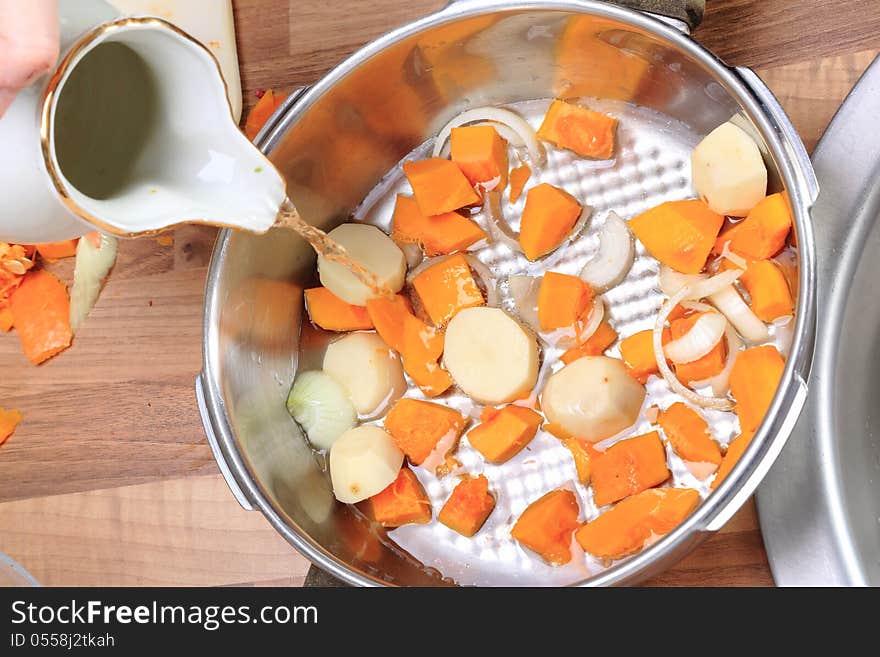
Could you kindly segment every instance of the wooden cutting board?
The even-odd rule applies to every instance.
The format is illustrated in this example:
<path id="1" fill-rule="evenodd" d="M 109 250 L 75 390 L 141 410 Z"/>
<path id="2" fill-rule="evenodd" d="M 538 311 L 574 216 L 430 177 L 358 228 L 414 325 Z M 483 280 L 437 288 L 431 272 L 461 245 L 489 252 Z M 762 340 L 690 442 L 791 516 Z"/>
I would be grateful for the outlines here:
<path id="1" fill-rule="evenodd" d="M 202 301 L 206 268 L 215 234 L 211 229 L 189 227 L 176 230 L 173 246 L 162 246 L 152 239 L 123 242 L 114 275 L 72 348 L 39 369 L 24 360 L 15 334 L 0 335 L 0 405 L 22 409 L 26 417 L 18 432 L 0 450 L 0 549 L 22 563 L 45 585 L 164 585 L 295 584 L 301 582 L 308 565 L 258 514 L 242 511 L 225 487 L 206 443 L 194 401 L 193 382 L 200 367 Z M 709 0 L 706 20 L 694 36 L 731 64 L 753 66 L 776 93 L 810 149 L 859 75 L 880 50 L 880 9 L 862 1 Z M 352 12 L 350 3 L 329 3 L 317 0 L 236 0 L 234 8 L 246 108 L 256 101 L 256 89 L 274 87 L 286 92 L 313 81 L 366 41 L 402 23 L 441 7 L 446 0 L 365 0 Z M 749 503 L 716 537 L 650 583 L 665 585 L 772 585 L 753 505 Z"/>

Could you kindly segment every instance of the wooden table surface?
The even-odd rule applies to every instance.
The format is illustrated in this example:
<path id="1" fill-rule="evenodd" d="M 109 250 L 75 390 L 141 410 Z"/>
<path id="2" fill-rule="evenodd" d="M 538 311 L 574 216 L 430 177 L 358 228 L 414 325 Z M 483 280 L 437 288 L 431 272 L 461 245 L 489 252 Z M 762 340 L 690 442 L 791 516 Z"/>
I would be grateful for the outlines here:
<path id="1" fill-rule="evenodd" d="M 202 300 L 206 269 L 215 235 L 212 229 L 189 227 L 176 230 L 173 246 L 162 246 L 153 239 L 122 242 L 117 266 L 96 307 L 71 349 L 38 369 L 27 364 L 14 333 L 0 336 L 0 405 L 21 409 L 26 417 L 16 434 L 0 450 L 0 549 L 20 562 L 46 585 L 294 585 L 300 583 L 309 565 L 257 513 L 242 511 L 225 486 L 205 440 L 194 397 L 193 382 L 200 368 Z M 709 0 L 705 22 L 694 36 L 731 64 L 753 66 L 777 95 L 811 150 L 856 79 L 880 50 L 880 8 L 861 0 Z M 366 41 L 395 26 L 441 7 L 446 0 L 365 0 L 357 4 L 307 0 L 236 0 L 236 19 L 246 107 L 254 103 L 256 89 L 271 87 L 286 91 L 311 82 Z M 753 503 L 748 503 L 718 535 L 651 583 L 662 585 L 772 585 Z"/>

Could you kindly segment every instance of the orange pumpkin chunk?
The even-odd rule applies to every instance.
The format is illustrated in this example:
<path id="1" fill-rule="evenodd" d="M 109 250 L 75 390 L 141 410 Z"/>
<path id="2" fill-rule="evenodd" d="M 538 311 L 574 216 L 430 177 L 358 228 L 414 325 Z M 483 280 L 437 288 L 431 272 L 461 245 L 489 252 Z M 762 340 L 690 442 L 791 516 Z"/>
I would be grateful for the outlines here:
<path id="1" fill-rule="evenodd" d="M 489 492 L 487 479 L 483 474 L 476 477 L 465 477 L 456 487 L 442 508 L 438 516 L 439 521 L 451 529 L 466 537 L 471 537 L 478 532 L 494 509 L 496 502 L 495 497 Z"/>
<path id="2" fill-rule="evenodd" d="M 553 143 L 559 147 L 571 150 L 585 157 L 600 159 L 608 159 L 614 154 L 615 136 L 618 120 L 610 116 L 560 100 L 554 100 L 549 109 L 537 133 L 540 139 Z"/>
<path id="3" fill-rule="evenodd" d="M 527 164 L 523 164 L 510 171 L 510 203 L 516 203 L 521 195 L 527 182 L 531 176 L 532 172 L 530 167 Z"/>
<path id="4" fill-rule="evenodd" d="M 73 336 L 69 320 L 70 304 L 66 287 L 63 282 L 49 272 L 42 270 L 33 270 L 26 275 L 12 297 L 10 306 L 14 324 L 19 336 L 25 356 L 35 365 L 52 357 L 69 346 Z"/>
<path id="5" fill-rule="evenodd" d="M 521 219 L 519 242 L 528 260 L 536 260 L 557 248 L 571 232 L 577 222 L 582 210 L 581 206 L 576 199 L 565 191 L 547 183 L 543 183 L 528 190 L 525 204 Z"/>
<path id="6" fill-rule="evenodd" d="M 648 329 L 634 334 L 621 341 L 620 346 L 621 357 L 633 377 L 641 383 L 645 383 L 650 376 L 659 372 L 653 348 L 653 337 L 652 330 Z M 671 332 L 667 329 L 662 332 L 662 341 L 664 345 L 671 340 Z"/>
<path id="7" fill-rule="evenodd" d="M 403 466 L 394 482 L 370 499 L 374 519 L 384 527 L 397 527 L 408 524 L 424 524 L 430 522 L 432 518 L 432 511 L 430 501 L 423 487 L 413 472 L 407 468 Z"/>
<path id="8" fill-rule="evenodd" d="M 482 423 L 470 431 L 467 437 L 472 447 L 481 453 L 486 460 L 495 463 L 501 463 L 510 459 L 525 447 L 534 437 L 543 420 L 540 414 L 528 408 L 514 405 L 509 405 L 500 409 L 486 408 L 482 416 Z"/>
<path id="9" fill-rule="evenodd" d="M 651 538 L 664 535 L 681 523 L 696 507 L 700 500 L 699 492 L 693 489 L 664 488 L 647 490 L 626 499 L 579 529 L 574 536 L 586 552 L 601 559 L 618 559 L 640 551 Z"/>
<path id="10" fill-rule="evenodd" d="M 704 380 L 721 372 L 724 367 L 726 355 L 726 341 L 723 337 L 711 351 L 697 360 L 689 363 L 679 363 L 675 365 L 676 377 L 687 386 L 691 382 Z M 670 327 L 672 339 L 678 339 L 689 331 L 703 313 L 698 312 L 689 314 L 671 322 Z"/>
<path id="11" fill-rule="evenodd" d="M 557 489 L 546 494 L 528 506 L 517 521 L 511 531 L 511 536 L 525 547 L 537 553 L 552 565 L 563 565 L 571 561 L 571 544 L 572 532 L 581 524 L 578 520 L 579 508 L 575 494 L 569 489 Z"/>
<path id="12" fill-rule="evenodd" d="M 22 414 L 16 410 L 6 410 L 0 407 L 0 446 L 11 436 L 22 419 Z"/>
<path id="13" fill-rule="evenodd" d="M 787 279 L 779 267 L 771 260 L 759 260 L 750 262 L 746 271 L 739 279 L 746 289 L 750 297 L 750 307 L 762 321 L 771 322 L 782 317 L 793 315 L 793 302 Z"/>
<path id="14" fill-rule="evenodd" d="M 393 300 L 379 297 L 368 300 L 367 310 L 378 334 L 389 347 L 401 355 L 404 370 L 427 397 L 434 397 L 443 393 L 452 385 L 452 377 L 437 363 L 443 351 L 444 343 L 443 335 L 414 315 L 406 298 L 397 294 Z"/>
<path id="15" fill-rule="evenodd" d="M 603 320 L 598 327 L 594 334 L 586 341 L 569 349 L 562 354 L 560 358 L 564 364 L 568 364 L 579 358 L 586 356 L 597 356 L 603 354 L 618 338 L 618 334 L 610 325 L 607 320 Z"/>
<path id="16" fill-rule="evenodd" d="M 715 471 L 721 462 L 722 457 L 719 445 L 710 436 L 708 424 L 699 413 L 681 402 L 676 402 L 659 414 L 658 421 L 667 439 L 675 451 L 686 463 L 697 464 L 705 464 L 705 467 L 690 469 L 696 476 L 698 471 L 702 478 Z"/>
<path id="17" fill-rule="evenodd" d="M 444 255 L 463 250 L 476 243 L 487 238 L 487 234 L 474 222 L 455 212 L 450 212 L 430 217 L 423 215 L 419 210 L 416 200 L 411 196 L 398 195 L 392 220 L 392 230 L 391 237 L 398 243 L 412 243 L 420 245 L 428 257 Z"/>
<path id="18" fill-rule="evenodd" d="M 702 270 L 713 247 L 724 220 L 724 217 L 712 211 L 703 200 L 684 200 L 664 203 L 641 214 L 630 220 L 629 224 L 635 235 L 655 258 L 679 272 L 693 274 L 698 273 Z"/>
<path id="19" fill-rule="evenodd" d="M 574 461 L 579 482 L 584 485 L 589 484 L 591 477 L 591 458 L 590 454 L 595 450 L 590 450 L 590 444 L 580 439 L 575 438 L 563 439 L 563 443 L 567 449 L 571 452 Z"/>
<path id="20" fill-rule="evenodd" d="M 736 401 L 735 411 L 740 421 L 741 430 L 745 433 L 754 433 L 760 425 L 774 397 L 786 363 L 773 345 L 765 345 L 744 350 L 737 354 L 730 376 L 730 391 Z"/>
<path id="21" fill-rule="evenodd" d="M 70 257 L 76 254 L 78 239 L 73 239 L 59 242 L 47 243 L 42 243 L 34 245 L 36 250 L 43 259 L 50 260 L 55 260 Z"/>
<path id="22" fill-rule="evenodd" d="M 578 277 L 554 272 L 547 272 L 542 279 L 538 295 L 538 318 L 542 330 L 547 331 L 555 329 L 570 327 L 583 318 L 592 301 L 592 292 L 589 286 Z"/>
<path id="23" fill-rule="evenodd" d="M 365 307 L 349 304 L 336 296 L 324 286 L 305 290 L 304 294 L 306 305 L 311 321 L 322 329 L 333 331 L 345 331 L 368 330 L 373 328 L 373 324 Z"/>
<path id="24" fill-rule="evenodd" d="M 287 96 L 284 94 L 276 94 L 271 88 L 263 93 L 263 95 L 247 116 L 245 126 L 245 132 L 249 139 L 253 140 L 271 116 L 285 100 Z"/>
<path id="25" fill-rule="evenodd" d="M 604 452 L 599 452 L 591 448 L 591 479 L 594 492 L 594 499 L 597 506 L 604 506 L 662 483 L 671 476 L 666 465 L 666 454 L 657 430 L 642 435 L 617 442 Z"/>
<path id="26" fill-rule="evenodd" d="M 456 254 L 426 268 L 413 279 L 412 284 L 425 310 L 433 323 L 438 326 L 445 324 L 459 311 L 465 308 L 484 305 L 485 300 L 472 274 L 469 264 L 463 255 Z"/>
<path id="27" fill-rule="evenodd" d="M 491 125 L 480 125 L 452 128 L 450 137 L 451 159 L 461 170 L 472 185 L 500 179 L 494 190 L 501 191 L 508 185 L 508 150 L 507 143 Z"/>
<path id="28" fill-rule="evenodd" d="M 425 216 L 441 215 L 465 207 L 479 204 L 481 199 L 459 167 L 453 162 L 440 158 L 431 158 L 420 161 L 408 161 L 403 164 L 403 170 L 410 183 L 420 211 Z"/>
<path id="29" fill-rule="evenodd" d="M 718 238 L 714 249 L 716 253 L 722 253 L 725 244 L 729 244 L 729 249 L 738 255 L 755 260 L 762 260 L 770 258 L 777 254 L 784 246 L 793 222 L 790 206 L 782 193 L 776 193 L 766 197 L 749 212 L 746 218 L 721 234 Z"/>
<path id="30" fill-rule="evenodd" d="M 728 445 L 727 450 L 722 459 L 715 478 L 712 482 L 710 486 L 712 490 L 716 489 L 729 474 L 740 459 L 750 444 L 754 436 L 754 432 L 744 432 L 738 436 Z"/>
<path id="31" fill-rule="evenodd" d="M 448 451 L 452 451 L 466 424 L 466 419 L 454 409 L 435 403 L 407 398 L 403 398 L 398 401 L 385 418 L 385 427 L 398 447 L 407 457 L 412 464 L 419 465 L 440 445 L 449 446 Z"/>

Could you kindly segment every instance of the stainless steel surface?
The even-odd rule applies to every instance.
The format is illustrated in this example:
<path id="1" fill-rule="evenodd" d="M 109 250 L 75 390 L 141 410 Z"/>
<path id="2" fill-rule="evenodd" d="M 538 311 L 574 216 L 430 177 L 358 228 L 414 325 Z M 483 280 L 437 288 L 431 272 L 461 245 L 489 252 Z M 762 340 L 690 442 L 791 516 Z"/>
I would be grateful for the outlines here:
<path id="1" fill-rule="evenodd" d="M 552 96 L 602 98 L 602 102 L 635 105 L 663 121 L 652 142 L 635 139 L 608 171 L 587 174 L 574 168 L 566 183 L 598 210 L 593 231 L 608 208 L 632 215 L 663 195 L 673 197 L 689 193 L 686 150 L 697 138 L 734 115 L 761 138 L 775 190 L 785 188 L 793 201 L 801 260 L 797 319 L 792 355 L 767 420 L 734 472 L 683 525 L 646 551 L 587 580 L 575 575 L 558 576 L 555 583 L 604 584 L 636 582 L 678 559 L 743 502 L 784 443 L 804 395 L 814 331 L 814 288 L 813 247 L 808 212 L 812 197 L 808 174 L 790 142 L 791 127 L 737 74 L 677 30 L 653 18 L 598 2 L 494 2 L 462 2 L 391 33 L 366 47 L 310 88 L 265 135 L 262 145 L 288 180 L 289 191 L 303 216 L 316 225 L 328 228 L 346 219 L 389 170 L 463 108 L 487 104 L 507 104 Z M 316 365 L 323 337 L 302 321 L 301 288 L 314 282 L 314 259 L 308 247 L 293 235 L 276 231 L 262 238 L 225 232 L 218 242 L 209 276 L 205 320 L 205 387 L 207 416 L 221 455 L 246 496 L 293 545 L 332 574 L 354 584 L 440 584 L 441 575 L 424 567 L 390 543 L 377 544 L 346 506 L 335 505 L 319 466 L 284 407 L 284 397 L 296 371 Z M 621 322 L 625 311 L 633 314 L 632 321 L 644 321 L 655 307 L 650 271 L 635 270 L 632 285 L 639 290 L 628 312 L 623 299 L 614 311 Z M 540 470 L 538 488 L 563 478 L 567 466 L 550 445 L 546 454 L 556 464 Z M 643 136 L 647 124 L 636 121 L 630 128 Z M 593 245 L 588 239 L 578 257 L 586 258 Z"/>
<path id="2" fill-rule="evenodd" d="M 823 189 L 814 208 L 817 257 L 819 320 L 811 388 L 806 408 L 779 460 L 758 491 L 758 506 L 764 539 L 775 580 L 780 585 L 880 585 L 880 419 L 877 400 L 877 366 L 880 361 L 880 299 L 875 288 L 880 277 L 880 222 L 880 187 L 876 186 L 880 169 L 880 137 L 875 126 L 880 108 L 880 61 L 874 62 L 845 101 L 814 152 L 814 167 Z"/>

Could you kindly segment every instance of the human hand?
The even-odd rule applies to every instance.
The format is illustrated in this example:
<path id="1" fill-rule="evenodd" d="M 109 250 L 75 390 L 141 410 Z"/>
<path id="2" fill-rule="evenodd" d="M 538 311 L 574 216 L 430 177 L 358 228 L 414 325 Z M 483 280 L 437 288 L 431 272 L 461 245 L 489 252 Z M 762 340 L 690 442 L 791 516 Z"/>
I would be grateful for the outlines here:
<path id="1" fill-rule="evenodd" d="M 29 86 L 36 79 L 50 70 L 56 62 L 59 51 L 59 25 L 57 13 L 57 0 L 0 0 L 0 118 L 12 102 L 19 91 Z"/>

